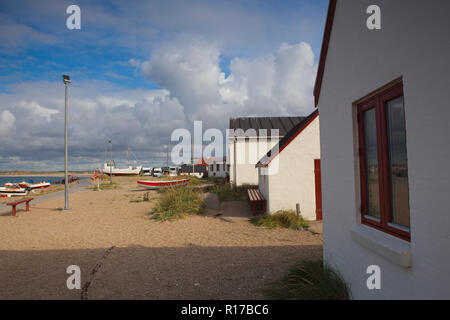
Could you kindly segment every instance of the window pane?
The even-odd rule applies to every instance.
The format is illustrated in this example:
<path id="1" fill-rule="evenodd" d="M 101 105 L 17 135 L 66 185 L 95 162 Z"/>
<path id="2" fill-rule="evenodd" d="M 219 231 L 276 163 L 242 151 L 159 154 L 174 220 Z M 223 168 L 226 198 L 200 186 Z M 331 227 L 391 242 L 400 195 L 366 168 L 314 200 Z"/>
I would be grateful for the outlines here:
<path id="1" fill-rule="evenodd" d="M 386 106 L 387 131 L 389 147 L 389 160 L 391 200 L 391 215 L 390 222 L 401 225 L 406 227 L 410 227 L 409 210 L 408 172 L 406 145 L 406 135 L 403 97 L 399 97 L 389 101 Z"/>
<path id="2" fill-rule="evenodd" d="M 378 165 L 377 148 L 376 125 L 376 120 L 375 107 L 364 112 L 363 116 L 364 120 L 364 139 L 365 145 L 366 171 L 367 207 L 367 215 L 380 218 L 379 184 L 379 174 Z"/>

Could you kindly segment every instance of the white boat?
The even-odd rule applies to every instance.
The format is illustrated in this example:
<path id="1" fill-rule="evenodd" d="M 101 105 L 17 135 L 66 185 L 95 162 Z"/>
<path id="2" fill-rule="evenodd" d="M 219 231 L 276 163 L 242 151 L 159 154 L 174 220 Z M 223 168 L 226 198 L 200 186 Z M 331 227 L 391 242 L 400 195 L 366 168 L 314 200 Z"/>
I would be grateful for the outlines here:
<path id="1" fill-rule="evenodd" d="M 108 175 L 112 174 L 113 175 L 138 175 L 140 174 L 142 170 L 142 166 L 137 166 L 135 167 L 129 166 L 126 168 L 117 168 L 115 167 L 115 163 L 113 162 L 112 164 L 108 163 L 104 163 L 104 168 L 102 169 L 102 173 Z"/>
<path id="2" fill-rule="evenodd" d="M 142 173 L 143 167 L 141 166 L 130 166 L 130 148 L 128 148 L 128 167 L 126 168 L 118 168 L 115 166 L 115 162 L 113 161 L 109 163 L 104 163 L 104 166 L 102 170 L 102 173 L 108 175 L 139 175 Z"/>
<path id="3" fill-rule="evenodd" d="M 1 187 L 0 188 L 0 195 L 9 197 L 14 196 L 25 196 L 29 194 L 30 188 L 23 188 L 18 186 L 10 186 L 10 184 L 7 185 L 9 186 Z"/>
<path id="4" fill-rule="evenodd" d="M 24 182 L 20 182 L 18 185 L 23 188 L 37 189 L 41 189 L 45 188 L 50 187 L 51 183 L 49 182 L 45 182 L 45 181 L 37 183 L 31 183 L 23 181 Z"/>
<path id="5" fill-rule="evenodd" d="M 147 181 L 143 180 L 139 180 L 137 181 L 138 185 L 139 185 L 148 189 L 158 189 L 176 186 L 186 185 L 190 180 L 189 178 L 185 178 L 187 179 L 167 180 L 151 180 Z"/>

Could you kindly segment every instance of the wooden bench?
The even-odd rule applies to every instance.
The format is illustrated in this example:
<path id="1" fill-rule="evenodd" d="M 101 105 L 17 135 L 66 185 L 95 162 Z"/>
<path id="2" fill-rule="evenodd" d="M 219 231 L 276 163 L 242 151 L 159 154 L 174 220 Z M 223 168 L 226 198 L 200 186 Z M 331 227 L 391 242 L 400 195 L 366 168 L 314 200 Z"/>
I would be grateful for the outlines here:
<path id="1" fill-rule="evenodd" d="M 250 202 L 253 215 L 256 215 L 256 211 L 258 205 L 262 207 L 262 211 L 265 212 L 266 210 L 266 200 L 258 189 L 249 189 L 247 190 Z"/>
<path id="2" fill-rule="evenodd" d="M 35 198 L 24 198 L 26 199 L 19 200 L 12 202 L 6 204 L 12 206 L 12 216 L 15 216 L 16 214 L 16 206 L 19 204 L 26 202 L 26 211 L 29 211 L 29 202 Z"/>

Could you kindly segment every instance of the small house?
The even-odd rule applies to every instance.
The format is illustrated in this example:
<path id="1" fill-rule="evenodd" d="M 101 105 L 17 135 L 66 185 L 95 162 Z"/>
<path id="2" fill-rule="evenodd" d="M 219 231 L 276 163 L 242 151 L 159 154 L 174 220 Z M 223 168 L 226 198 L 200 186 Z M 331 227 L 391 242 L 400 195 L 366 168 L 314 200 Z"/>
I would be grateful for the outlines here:
<path id="1" fill-rule="evenodd" d="M 243 117 L 239 118 L 230 118 L 228 141 L 228 152 L 230 167 L 229 173 L 230 177 L 230 182 L 237 185 L 248 184 L 258 185 L 258 170 L 254 167 L 260 159 L 282 138 L 296 125 L 305 118 L 303 117 Z"/>
<path id="2" fill-rule="evenodd" d="M 320 114 L 324 255 L 324 259 L 339 271 L 351 288 L 352 296 L 357 299 L 450 299 L 450 167 L 450 110 L 448 102 L 448 93 L 450 85 L 450 43 L 448 39 L 450 27 L 450 0 L 425 1 L 376 1 L 376 5 L 370 0 L 330 0 L 314 92 L 315 102 Z"/>
<path id="3" fill-rule="evenodd" d="M 265 198 L 267 202 L 266 209 L 268 213 L 273 213 L 279 210 L 297 210 L 298 207 L 303 218 L 310 220 L 321 220 L 322 216 L 321 204 L 320 165 L 320 145 L 319 122 L 318 110 L 315 110 L 290 130 L 257 164 L 258 172 L 259 190 Z"/>

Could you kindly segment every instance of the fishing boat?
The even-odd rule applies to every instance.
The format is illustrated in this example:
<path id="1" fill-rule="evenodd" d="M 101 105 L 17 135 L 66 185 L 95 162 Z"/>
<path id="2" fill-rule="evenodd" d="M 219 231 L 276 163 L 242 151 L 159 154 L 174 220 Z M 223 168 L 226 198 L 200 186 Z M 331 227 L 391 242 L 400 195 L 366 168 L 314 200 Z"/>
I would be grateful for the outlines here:
<path id="1" fill-rule="evenodd" d="M 139 175 L 143 172 L 143 167 L 141 166 L 130 166 L 130 148 L 128 148 L 128 167 L 126 168 L 117 168 L 114 161 L 112 161 L 104 163 L 104 166 L 102 170 L 102 173 L 108 175 L 116 175 L 114 176 L 123 175 Z"/>
<path id="2" fill-rule="evenodd" d="M 23 188 L 17 185 L 10 186 L 12 185 L 8 184 L 8 186 L 2 187 L 0 187 L 0 195 L 3 196 L 11 197 L 12 196 L 24 196 L 28 195 L 31 189 L 29 188 Z"/>
<path id="3" fill-rule="evenodd" d="M 167 180 L 149 180 L 147 181 L 143 180 L 139 180 L 137 181 L 138 185 L 139 185 L 148 189 L 158 189 L 176 186 L 186 185 L 190 180 L 189 178 L 185 178 L 187 179 Z"/>
<path id="4" fill-rule="evenodd" d="M 18 183 L 19 186 L 23 188 L 37 189 L 41 189 L 45 188 L 50 187 L 51 183 L 49 182 L 45 182 L 45 181 L 37 183 L 31 183 L 23 181 L 23 182 Z"/>
<path id="5" fill-rule="evenodd" d="M 140 174 L 142 170 L 142 166 L 137 166 L 135 167 L 129 166 L 126 168 L 119 168 L 115 167 L 115 163 L 113 162 L 111 163 L 104 163 L 104 168 L 103 166 L 102 173 L 108 175 L 112 174 L 116 176 L 121 175 L 138 175 Z"/>

